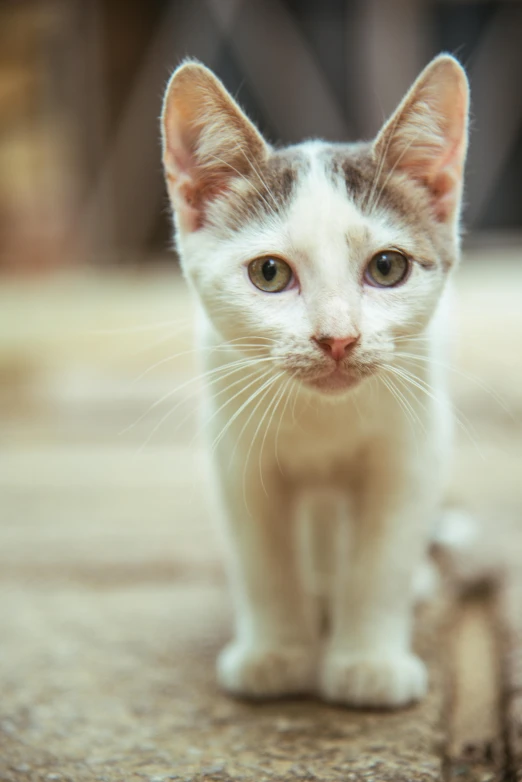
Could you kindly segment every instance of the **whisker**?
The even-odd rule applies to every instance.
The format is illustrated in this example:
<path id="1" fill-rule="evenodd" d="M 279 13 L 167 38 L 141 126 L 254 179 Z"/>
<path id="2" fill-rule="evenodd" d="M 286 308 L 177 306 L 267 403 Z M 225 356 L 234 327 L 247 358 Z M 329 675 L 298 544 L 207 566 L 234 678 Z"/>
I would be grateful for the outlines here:
<path id="1" fill-rule="evenodd" d="M 171 355 L 163 358 L 156 362 L 145 370 L 131 382 L 131 387 L 137 383 L 149 374 L 155 369 L 169 362 L 181 357 L 193 354 L 199 355 L 198 354 L 207 352 L 210 353 L 214 352 L 225 351 L 230 347 L 234 347 L 234 341 L 230 341 L 229 343 L 223 343 L 217 346 L 211 346 L 206 348 L 198 346 Z M 240 344 L 236 346 L 242 349 L 251 348 L 261 349 L 261 346 L 256 344 Z"/>
<path id="2" fill-rule="evenodd" d="M 396 400 L 403 412 L 412 430 L 416 445 L 417 451 L 418 453 L 418 444 L 415 431 L 414 420 L 411 414 L 403 396 L 392 382 L 390 377 L 389 379 L 383 375 L 378 375 L 379 378 L 391 394 Z"/>
<path id="3" fill-rule="evenodd" d="M 432 340 L 432 336 L 425 334 L 416 334 L 409 336 L 407 335 L 396 337 L 395 340 L 396 343 L 406 342 L 421 343 L 430 343 Z"/>
<path id="4" fill-rule="evenodd" d="M 498 403 L 499 405 L 513 421 L 517 420 L 513 413 L 507 406 L 501 396 L 495 390 L 488 386 L 475 376 L 454 367 L 449 363 L 438 360 L 430 357 L 401 352 L 397 352 L 395 355 L 400 358 L 432 364 L 439 366 L 452 372 L 476 384 L 482 390 L 490 395 L 492 399 Z"/>
<path id="5" fill-rule="evenodd" d="M 138 450 L 138 453 L 142 451 L 143 449 L 148 443 L 155 433 L 161 426 L 175 411 L 179 406 L 180 402 L 172 408 L 158 421 L 145 441 Z M 244 389 L 249 387 L 259 380 L 256 377 L 255 380 L 239 391 L 237 395 L 239 395 Z M 225 404 L 228 404 L 229 399 Z M 268 370 L 267 373 L 268 374 L 270 370 Z"/>
<path id="6" fill-rule="evenodd" d="M 258 389 L 251 394 L 248 398 L 234 413 L 229 419 L 219 434 L 215 439 L 211 447 L 211 453 L 214 453 L 217 447 L 238 416 L 242 413 L 245 408 L 265 390 L 265 388 L 269 387 L 274 379 L 274 376 L 267 381 Z M 227 403 L 234 400 L 241 393 L 252 385 L 251 384 L 243 389 L 237 394 L 232 397 Z M 280 377 L 284 373 L 280 373 L 276 378 Z"/>
<path id="7" fill-rule="evenodd" d="M 433 393 L 431 386 L 421 379 L 413 375 L 403 368 L 400 369 L 395 366 L 389 365 L 388 370 L 402 377 L 412 385 L 416 387 L 438 404 L 443 404 L 454 414 L 456 422 L 466 434 L 475 447 L 480 456 L 484 459 L 484 455 L 480 448 L 476 440 L 471 431 L 475 431 L 473 426 L 469 420 L 462 412 L 457 410 L 449 401 L 444 398 L 438 397 Z"/>
<path id="8" fill-rule="evenodd" d="M 226 399 L 224 403 L 218 408 L 212 411 L 210 417 L 204 422 L 207 429 L 213 419 L 233 401 L 245 391 L 257 382 L 262 380 L 271 374 L 272 369 L 267 369 L 263 372 L 258 372 L 254 367 L 254 371 L 249 373 L 246 377 L 242 377 L 238 380 L 230 383 L 224 388 L 213 394 L 213 398 L 216 399 L 221 396 L 230 392 L 230 390 L 241 383 L 244 383 L 254 377 L 253 381 L 245 385 L 235 394 L 231 397 Z M 221 377 L 211 381 L 214 383 L 220 382 L 223 378 Z M 195 436 L 189 445 L 192 446 L 194 442 Z"/>
<path id="9" fill-rule="evenodd" d="M 232 345 L 237 343 L 242 344 L 243 340 L 254 340 L 259 341 L 266 342 L 270 344 L 277 344 L 278 340 L 272 338 L 261 336 L 254 336 L 248 335 L 250 336 L 236 338 L 223 344 L 228 344 Z M 252 344 L 256 344 L 253 341 Z"/>
<path id="10" fill-rule="evenodd" d="M 416 421 L 424 433 L 426 434 L 426 429 L 418 413 L 415 409 L 412 402 L 406 398 L 405 393 L 402 393 L 399 388 L 395 385 L 396 390 L 402 397 L 409 410 L 411 413 L 412 421 Z M 417 396 L 412 393 L 412 389 L 406 384 L 405 380 L 401 376 L 394 373 L 399 381 L 402 383 L 404 389 L 410 393 L 415 401 L 417 401 L 426 412 L 426 407 Z M 392 382 L 391 378 L 388 379 Z"/>
<path id="11" fill-rule="evenodd" d="M 238 446 L 242 436 L 256 411 L 262 402 L 269 390 L 271 386 L 268 382 L 267 386 L 266 393 L 261 396 L 261 398 L 253 409 L 250 413 L 243 425 L 240 431 L 233 448 L 229 461 L 229 468 L 232 463 Z"/>
<path id="12" fill-rule="evenodd" d="M 297 400 L 301 390 L 301 384 L 297 382 L 296 387 L 297 385 L 297 391 L 293 402 L 292 413 L 292 420 L 294 425 L 298 424 L 297 423 L 296 418 L 296 406 Z"/>
<path id="13" fill-rule="evenodd" d="M 364 423 L 360 408 L 357 399 L 357 395 L 355 392 L 353 395 L 353 403 L 355 407 L 360 423 L 362 424 Z"/>
<path id="14" fill-rule="evenodd" d="M 274 397 L 265 410 L 260 420 L 259 421 L 249 446 L 243 470 L 243 479 L 242 483 L 243 491 L 243 498 L 246 506 L 248 507 L 248 503 L 246 495 L 246 476 L 248 465 L 253 447 L 263 422 L 273 402 Z M 263 403 L 273 386 L 284 374 L 282 371 L 268 382 L 268 386 L 252 411 L 246 423 L 248 424 L 255 414 L 260 405 Z M 261 480 L 264 492 L 268 496 L 262 477 L 261 471 L 260 473 Z M 244 426 L 239 436 L 241 436 L 246 426 Z"/>
<path id="15" fill-rule="evenodd" d="M 193 324 L 187 322 L 187 318 L 167 321 L 161 321 L 156 323 L 139 325 L 135 326 L 114 328 L 112 329 L 90 329 L 84 333 L 91 335 L 99 335 L 103 336 L 136 333 L 157 330 L 169 327 L 173 328 L 180 324 L 185 324 L 187 328 Z"/>
<path id="16" fill-rule="evenodd" d="M 291 385 L 290 392 L 286 397 L 281 413 L 278 425 L 276 432 L 275 443 L 275 453 L 276 461 L 278 465 L 280 473 L 283 474 L 283 472 L 280 461 L 278 447 L 280 430 L 285 414 L 288 405 L 296 384 L 294 382 L 293 378 L 290 376 L 284 388 L 287 389 L 289 384 Z"/>
<path id="17" fill-rule="evenodd" d="M 266 496 L 268 496 L 262 473 L 262 455 L 268 433 L 275 414 L 286 389 L 288 385 L 288 380 L 281 388 L 276 396 L 273 397 L 267 410 L 273 405 L 272 411 L 265 427 L 264 435 L 262 440 L 258 459 L 260 478 L 261 484 Z M 260 422 L 259 427 L 264 419 L 266 412 Z"/>
<path id="18" fill-rule="evenodd" d="M 229 398 L 222 404 L 217 409 L 213 410 L 211 415 L 205 422 L 205 426 L 208 427 L 212 420 L 232 402 L 256 382 L 266 377 L 272 373 L 272 368 L 265 369 L 260 375 L 259 372 L 252 382 L 241 387 L 233 396 Z M 220 390 L 218 393 L 214 394 L 214 400 L 229 390 L 239 383 L 234 382 L 233 382 L 224 389 Z M 254 371 L 245 378 L 240 378 L 238 382 L 242 382 L 249 379 L 257 373 Z"/>
<path id="19" fill-rule="evenodd" d="M 197 354 L 200 350 L 196 347 L 194 347 L 163 358 L 159 360 L 145 370 L 136 377 L 131 383 L 131 387 L 140 381 L 156 368 L 174 360 L 181 357 L 193 354 Z"/>
<path id="20" fill-rule="evenodd" d="M 145 412 L 142 413 L 138 419 L 120 432 L 120 436 L 132 429 L 137 425 L 154 409 L 171 397 L 193 384 L 204 379 L 213 378 L 213 382 L 224 379 L 230 375 L 250 366 L 256 366 L 259 362 L 272 359 L 268 357 L 265 359 L 255 359 L 249 358 L 241 359 L 205 372 L 191 378 L 182 384 L 170 390 L 159 399 L 154 401 Z M 186 400 L 183 399 L 173 408 L 172 413 L 181 404 Z"/>

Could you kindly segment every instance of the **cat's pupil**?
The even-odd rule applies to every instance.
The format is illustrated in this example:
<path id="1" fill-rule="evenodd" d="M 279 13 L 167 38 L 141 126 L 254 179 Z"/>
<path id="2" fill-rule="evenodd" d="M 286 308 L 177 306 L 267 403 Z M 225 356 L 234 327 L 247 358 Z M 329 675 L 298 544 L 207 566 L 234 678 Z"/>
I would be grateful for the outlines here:
<path id="1" fill-rule="evenodd" d="M 277 265 L 274 259 L 269 259 L 262 265 L 262 270 L 263 276 L 267 282 L 272 281 L 276 275 L 277 271 Z"/>
<path id="2" fill-rule="evenodd" d="M 390 259 L 385 255 L 383 255 L 377 260 L 376 264 L 378 272 L 383 276 L 387 276 L 390 272 L 392 267 L 392 263 Z"/>

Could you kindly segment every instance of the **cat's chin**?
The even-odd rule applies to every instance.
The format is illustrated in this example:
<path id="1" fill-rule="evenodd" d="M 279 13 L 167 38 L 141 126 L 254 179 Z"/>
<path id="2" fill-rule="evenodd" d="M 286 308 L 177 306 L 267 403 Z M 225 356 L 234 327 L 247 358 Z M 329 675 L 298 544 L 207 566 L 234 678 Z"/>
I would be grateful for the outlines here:
<path id="1" fill-rule="evenodd" d="M 313 392 L 328 396 L 336 396 L 346 394 L 362 382 L 363 376 L 357 373 L 350 374 L 336 370 L 328 374 L 322 375 L 302 382 L 305 387 Z"/>

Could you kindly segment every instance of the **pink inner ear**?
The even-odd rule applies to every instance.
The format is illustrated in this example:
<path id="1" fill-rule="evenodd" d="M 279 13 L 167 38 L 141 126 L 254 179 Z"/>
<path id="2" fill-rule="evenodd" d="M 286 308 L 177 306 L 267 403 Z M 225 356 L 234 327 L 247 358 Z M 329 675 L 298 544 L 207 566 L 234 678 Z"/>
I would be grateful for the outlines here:
<path id="1" fill-rule="evenodd" d="M 167 141 L 164 158 L 168 190 L 179 220 L 184 230 L 190 233 L 201 228 L 204 224 L 205 208 L 217 195 L 226 191 L 231 174 L 224 164 L 202 165 L 195 154 L 201 139 L 201 127 L 196 123 L 192 123 L 183 110 L 176 109 L 168 119 Z"/>
<path id="2" fill-rule="evenodd" d="M 184 230 L 190 232 L 200 229 L 203 224 L 203 205 L 204 183 L 198 179 L 198 169 L 190 141 L 182 137 L 190 135 L 182 125 L 187 120 L 177 111 L 175 116 L 170 118 L 164 164 L 167 175 L 167 185 L 172 202 Z"/>
<path id="3" fill-rule="evenodd" d="M 192 170 L 195 168 L 194 153 L 193 154 L 194 145 L 186 138 L 189 134 L 185 128 L 186 120 L 181 113 L 174 110 L 167 120 L 166 144 L 164 158 L 164 164 L 168 174 L 174 177 L 185 175 L 189 179 Z"/>
<path id="4" fill-rule="evenodd" d="M 200 229 L 203 222 L 201 212 L 197 205 L 198 201 L 196 192 L 192 181 L 186 173 L 181 173 L 177 176 L 168 174 L 167 179 L 168 186 L 172 202 L 178 214 L 178 216 L 184 230 L 191 232 Z"/>
<path id="5" fill-rule="evenodd" d="M 231 180 L 236 176 L 240 176 L 246 160 L 265 158 L 267 147 L 262 137 L 213 74 L 203 66 L 196 63 L 185 63 L 175 72 L 168 86 L 162 115 L 164 151 L 164 165 L 169 194 L 179 222 L 186 231 L 194 231 L 203 226 L 208 204 L 230 187 Z"/>
<path id="6" fill-rule="evenodd" d="M 450 216 L 454 209 L 458 194 L 457 195 L 458 182 L 454 172 L 448 169 L 444 169 L 438 173 L 431 183 L 430 188 L 433 194 L 434 206 L 437 218 L 441 221 L 447 220 Z"/>
<path id="7" fill-rule="evenodd" d="M 422 184 L 429 190 L 437 219 L 444 221 L 450 217 L 455 208 L 458 198 L 463 164 L 462 139 L 447 139 L 447 148 L 437 147 L 427 144 L 424 150 L 420 144 L 411 154 L 406 153 L 397 166 Z"/>
<path id="8" fill-rule="evenodd" d="M 448 147 L 445 153 L 436 162 L 434 173 L 429 182 L 430 189 L 433 195 L 434 205 L 437 217 L 441 221 L 447 220 L 453 212 L 458 199 L 463 163 L 462 140 L 459 136 L 455 138 L 448 138 Z M 461 128 L 464 124 L 464 118 L 460 116 Z"/>
<path id="9" fill-rule="evenodd" d="M 205 213 L 205 206 L 210 203 L 218 194 L 226 192 L 228 177 L 226 171 L 219 177 L 209 175 L 208 178 L 197 177 L 198 170 L 195 166 L 186 171 L 178 167 L 179 174 L 171 169 L 167 174 L 167 185 L 172 202 L 184 230 L 191 232 L 198 230 L 204 225 Z"/>
<path id="10" fill-rule="evenodd" d="M 393 117 L 386 124 L 378 137 L 378 148 L 385 148 L 391 170 L 400 170 L 424 186 L 428 192 L 436 218 L 441 221 L 451 220 L 456 214 L 460 198 L 462 174 L 467 144 L 467 121 L 468 91 L 466 77 L 461 67 L 453 59 L 443 55 L 430 64 L 416 82 Z"/>

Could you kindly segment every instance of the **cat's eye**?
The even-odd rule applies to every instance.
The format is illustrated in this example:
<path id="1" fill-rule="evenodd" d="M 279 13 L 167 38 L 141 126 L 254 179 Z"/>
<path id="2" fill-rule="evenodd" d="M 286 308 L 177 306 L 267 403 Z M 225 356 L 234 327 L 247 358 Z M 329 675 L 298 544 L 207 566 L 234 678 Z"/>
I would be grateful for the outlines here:
<path id="1" fill-rule="evenodd" d="M 286 262 L 276 257 L 268 256 L 257 258 L 250 262 L 248 269 L 249 277 L 254 286 L 263 291 L 272 293 L 281 292 L 289 286 L 292 280 L 293 276 L 292 270 Z"/>
<path id="2" fill-rule="evenodd" d="M 396 286 L 403 282 L 407 275 L 410 267 L 410 262 L 404 254 L 396 250 L 388 250 L 380 252 L 373 256 L 365 271 L 365 281 L 371 285 L 378 287 L 391 287 Z"/>

